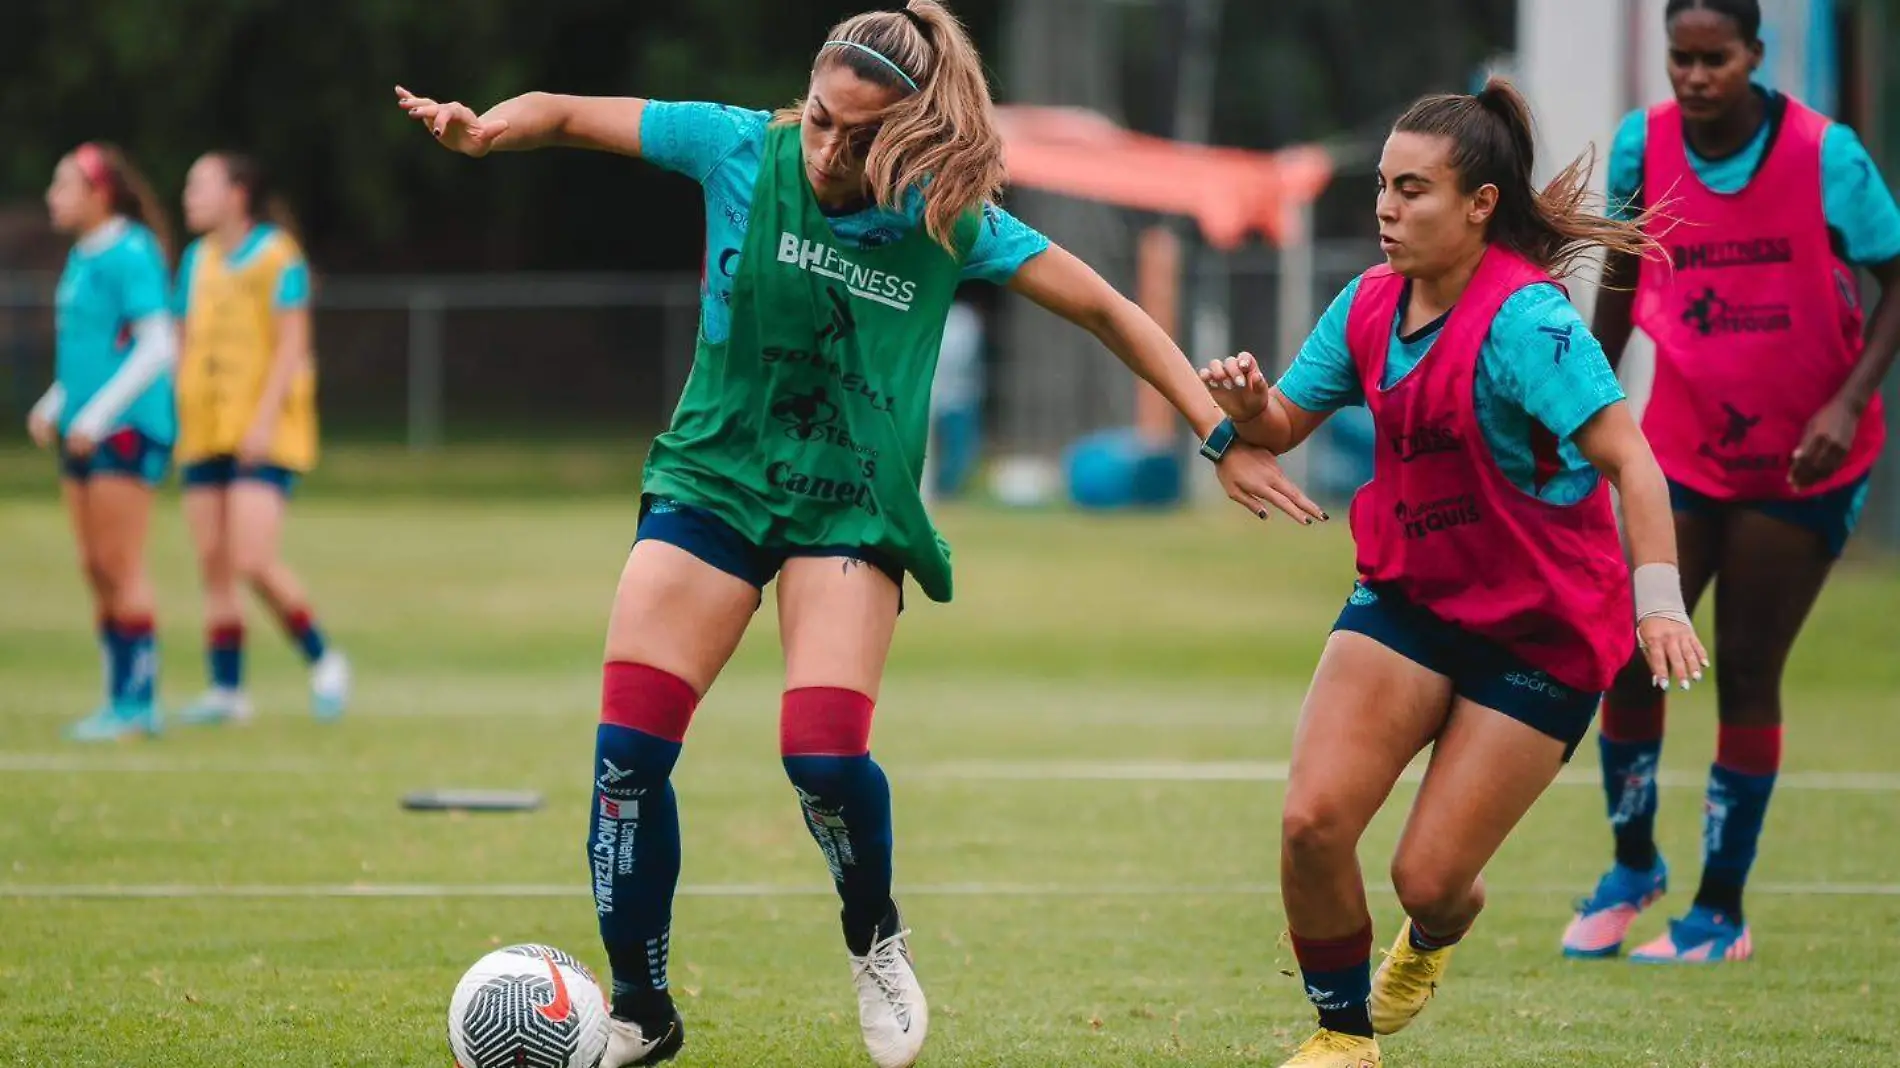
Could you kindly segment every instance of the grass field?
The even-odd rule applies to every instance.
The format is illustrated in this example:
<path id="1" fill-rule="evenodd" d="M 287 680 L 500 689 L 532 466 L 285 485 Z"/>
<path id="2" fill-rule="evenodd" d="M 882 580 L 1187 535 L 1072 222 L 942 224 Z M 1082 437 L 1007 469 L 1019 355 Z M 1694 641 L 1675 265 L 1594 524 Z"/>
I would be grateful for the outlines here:
<path id="1" fill-rule="evenodd" d="M 603 620 L 633 519 L 630 499 L 412 498 L 362 464 L 360 495 L 314 486 L 290 537 L 331 630 L 357 661 L 359 704 L 341 725 L 312 723 L 292 653 L 256 615 L 250 665 L 262 718 L 245 730 L 172 732 L 157 742 L 84 749 L 61 742 L 60 727 L 94 701 L 98 667 L 64 522 L 49 496 L 0 499 L 0 1065 L 445 1065 L 442 1013 L 460 970 L 499 943 L 546 940 L 604 969 L 587 891 L 583 838 Z M 1274 891 L 1280 772 L 1305 680 L 1351 577 L 1344 523 L 1309 532 L 1228 512 L 1102 520 L 965 507 L 942 514 L 959 559 L 960 601 L 946 609 L 913 594 L 881 702 L 875 749 L 897 787 L 900 889 L 935 1016 L 926 1065 L 1273 1065 L 1310 1027 Z M 1787 767 L 1751 900 L 1759 956 L 1748 966 L 1671 972 L 1561 961 L 1554 946 L 1570 905 L 1608 858 L 1591 743 L 1491 867 L 1492 903 L 1426 1018 L 1386 1046 L 1390 1065 L 1826 1065 L 1891 1063 L 1900 923 L 1900 657 L 1893 656 L 1900 569 L 1865 557 L 1843 567 L 1793 665 Z M 776 761 L 777 658 L 770 611 L 700 710 L 678 777 L 687 840 L 673 970 L 690 1028 L 685 1065 L 862 1065 L 863 1059 L 830 888 Z M 1698 691 L 1674 706 L 1661 827 L 1680 885 L 1666 906 L 1686 907 L 1697 869 L 1702 774 L 1713 747 L 1711 695 Z M 199 624 L 183 530 L 168 499 L 152 552 L 161 582 L 165 696 L 175 702 L 202 685 Z M 457 816 L 401 812 L 402 793 L 434 785 L 536 788 L 549 803 L 530 815 Z M 1382 941 L 1399 920 L 1383 872 L 1411 790 L 1403 786 L 1364 844 Z"/>

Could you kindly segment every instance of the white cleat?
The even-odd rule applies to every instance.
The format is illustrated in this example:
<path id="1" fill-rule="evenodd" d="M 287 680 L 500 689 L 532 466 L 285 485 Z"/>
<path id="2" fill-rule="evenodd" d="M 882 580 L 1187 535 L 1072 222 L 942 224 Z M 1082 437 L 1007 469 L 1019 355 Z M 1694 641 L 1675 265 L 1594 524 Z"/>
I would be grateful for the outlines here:
<path id="1" fill-rule="evenodd" d="M 351 686 L 351 672 L 348 660 L 340 651 L 331 649 L 311 667 L 310 680 L 313 713 L 317 719 L 327 721 L 341 717 L 349 701 Z"/>
<path id="2" fill-rule="evenodd" d="M 673 1059 L 683 1045 L 684 1031 L 682 1019 L 675 1013 L 665 1029 L 650 1038 L 637 1023 L 616 1017 L 610 1018 L 610 1034 L 606 1051 L 600 1062 L 600 1068 L 625 1068 L 657 1064 Z"/>
<path id="3" fill-rule="evenodd" d="M 862 1035 L 870 1058 L 880 1068 L 910 1068 L 921 1054 L 928 1027 L 928 1007 L 905 941 L 911 931 L 902 928 L 874 943 L 866 957 L 851 956 L 851 966 L 858 995 Z"/>
<path id="4" fill-rule="evenodd" d="M 254 717 L 254 706 L 244 691 L 221 688 L 212 688 L 179 711 L 174 718 L 178 722 L 189 725 L 247 724 Z"/>

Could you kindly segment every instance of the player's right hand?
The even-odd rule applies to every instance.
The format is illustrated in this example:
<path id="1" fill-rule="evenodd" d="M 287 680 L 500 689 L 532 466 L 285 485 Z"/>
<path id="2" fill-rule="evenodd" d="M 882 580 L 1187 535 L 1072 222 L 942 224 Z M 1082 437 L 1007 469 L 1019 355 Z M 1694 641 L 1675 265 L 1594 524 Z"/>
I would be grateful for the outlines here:
<path id="1" fill-rule="evenodd" d="M 1257 418 L 1265 409 L 1269 398 L 1269 385 L 1256 360 L 1250 353 L 1243 352 L 1234 357 L 1212 361 L 1200 371 L 1200 377 L 1223 412 L 1238 424 Z"/>
<path id="2" fill-rule="evenodd" d="M 422 122 L 443 146 L 459 153 L 478 158 L 487 154 L 498 137 L 510 126 L 506 120 L 484 121 L 465 105 L 458 102 L 439 103 L 433 100 L 416 96 L 398 85 L 395 89 L 399 105 L 412 117 Z"/>
<path id="3" fill-rule="evenodd" d="M 27 422 L 28 433 L 36 446 L 43 449 L 51 447 L 57 436 L 57 428 L 54 422 L 35 413 L 29 415 Z"/>

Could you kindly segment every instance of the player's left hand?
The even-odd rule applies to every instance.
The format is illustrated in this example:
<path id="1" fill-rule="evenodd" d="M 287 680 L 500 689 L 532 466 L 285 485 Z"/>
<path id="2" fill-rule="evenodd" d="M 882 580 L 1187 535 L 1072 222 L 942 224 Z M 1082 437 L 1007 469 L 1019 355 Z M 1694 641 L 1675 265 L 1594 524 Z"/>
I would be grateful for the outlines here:
<path id="1" fill-rule="evenodd" d="M 1847 403 L 1837 399 L 1831 402 L 1810 420 L 1804 432 L 1801 443 L 1794 452 L 1789 474 L 1789 484 L 1797 489 L 1804 489 L 1822 481 L 1837 471 L 1846 458 L 1857 433 L 1860 413 Z"/>
<path id="2" fill-rule="evenodd" d="M 270 427 L 252 427 L 240 441 L 235 454 L 237 461 L 244 466 L 254 466 L 267 460 L 272 431 Z"/>
<path id="3" fill-rule="evenodd" d="M 1228 496 L 1263 520 L 1268 518 L 1267 505 L 1275 508 L 1303 524 L 1328 520 L 1329 516 L 1286 476 L 1273 452 L 1236 439 L 1230 446 L 1217 466 L 1217 475 Z"/>
<path id="4" fill-rule="evenodd" d="M 84 431 L 77 429 L 72 429 L 65 436 L 62 445 L 65 452 L 74 458 L 83 459 L 90 457 L 97 448 L 97 440 Z"/>
<path id="5" fill-rule="evenodd" d="M 1692 682 L 1700 681 L 1710 662 L 1705 649 L 1690 624 L 1658 615 L 1651 615 L 1638 624 L 1639 646 L 1645 655 L 1654 685 L 1666 691 L 1673 680 L 1683 690 L 1688 690 Z"/>

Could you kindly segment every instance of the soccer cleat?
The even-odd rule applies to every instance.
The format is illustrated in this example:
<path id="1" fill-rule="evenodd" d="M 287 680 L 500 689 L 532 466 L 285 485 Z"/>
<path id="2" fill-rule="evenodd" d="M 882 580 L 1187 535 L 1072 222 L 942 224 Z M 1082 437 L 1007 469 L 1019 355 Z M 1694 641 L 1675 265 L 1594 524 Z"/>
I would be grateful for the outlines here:
<path id="1" fill-rule="evenodd" d="M 655 1037 L 649 1037 L 640 1025 L 617 1016 L 611 1017 L 609 1040 L 606 1051 L 600 1062 L 600 1068 L 629 1068 L 635 1066 L 655 1065 L 673 1059 L 682 1048 L 684 1039 L 683 1019 L 675 1011 L 670 1019 Z"/>
<path id="2" fill-rule="evenodd" d="M 1377 1041 L 1373 1038 L 1321 1029 L 1302 1043 L 1291 1059 L 1284 1062 L 1281 1068 L 1381 1068 L 1382 1058 Z"/>
<path id="3" fill-rule="evenodd" d="M 249 698 L 240 690 L 213 688 L 179 711 L 175 717 L 178 722 L 188 725 L 215 725 L 248 723 L 254 715 L 254 708 Z"/>
<path id="4" fill-rule="evenodd" d="M 103 707 L 87 717 L 70 725 L 64 734 L 69 740 L 87 742 L 112 741 L 141 735 L 156 737 L 160 732 L 162 724 L 157 707 L 151 704 L 120 703 Z"/>
<path id="5" fill-rule="evenodd" d="M 1667 867 L 1659 854 L 1654 865 L 1649 871 L 1639 871 L 1616 863 L 1600 880 L 1592 896 L 1577 903 L 1575 915 L 1563 934 L 1562 945 L 1564 955 L 1571 958 L 1589 959 L 1613 957 L 1618 953 L 1635 918 L 1664 895 L 1667 889 Z"/>
<path id="6" fill-rule="evenodd" d="M 1414 1019 L 1434 995 L 1448 965 L 1453 946 L 1427 951 L 1416 949 L 1411 942 L 1412 921 L 1408 918 L 1373 978 L 1369 1008 L 1375 1034 L 1388 1035 L 1400 1031 Z"/>
<path id="7" fill-rule="evenodd" d="M 869 1055 L 878 1068 L 908 1068 L 919 1058 L 928 1028 L 928 1007 L 905 941 L 909 935 L 894 907 L 888 920 L 872 934 L 873 940 L 867 955 L 849 957 L 858 995 L 861 1031 Z"/>
<path id="8" fill-rule="evenodd" d="M 328 721 L 341 717 L 348 703 L 351 689 L 351 672 L 348 660 L 340 651 L 330 650 L 311 667 L 310 682 L 313 715 L 319 720 Z"/>
<path id="9" fill-rule="evenodd" d="M 1746 961 L 1752 957 L 1752 937 L 1748 926 L 1721 913 L 1698 906 L 1692 908 L 1684 918 L 1670 921 L 1667 933 L 1633 951 L 1630 960 L 1639 963 L 1713 963 Z"/>

